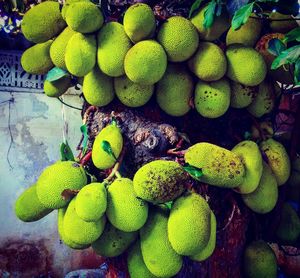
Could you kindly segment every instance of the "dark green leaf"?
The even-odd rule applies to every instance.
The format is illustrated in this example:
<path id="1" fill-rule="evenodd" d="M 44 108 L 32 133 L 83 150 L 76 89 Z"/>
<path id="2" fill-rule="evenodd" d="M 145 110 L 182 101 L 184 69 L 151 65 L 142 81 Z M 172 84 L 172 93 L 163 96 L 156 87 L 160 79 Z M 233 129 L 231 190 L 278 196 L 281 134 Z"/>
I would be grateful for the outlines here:
<path id="1" fill-rule="evenodd" d="M 185 164 L 183 167 L 186 172 L 188 172 L 191 177 L 197 180 L 201 180 L 199 179 L 203 174 L 202 169 L 198 168 L 195 167 L 188 164 Z"/>
<path id="2" fill-rule="evenodd" d="M 253 2 L 244 6 L 237 11 L 235 13 L 232 20 L 231 25 L 234 30 L 235 30 L 239 29 L 242 25 L 246 23 L 248 19 L 252 12 L 254 4 L 254 2 Z"/>
<path id="3" fill-rule="evenodd" d="M 217 4 L 215 15 L 218 17 L 221 16 L 222 12 L 223 6 L 222 4 Z"/>
<path id="4" fill-rule="evenodd" d="M 286 45 L 280 40 L 276 38 L 272 39 L 271 39 L 268 44 L 268 52 L 275 56 L 281 55 L 279 54 L 286 49 Z"/>
<path id="5" fill-rule="evenodd" d="M 25 8 L 24 0 L 16 0 L 17 8 L 19 12 L 23 13 L 24 12 L 26 7 Z"/>
<path id="6" fill-rule="evenodd" d="M 204 13 L 204 20 L 203 25 L 205 29 L 208 29 L 213 25 L 215 12 L 217 4 L 215 0 L 212 0 L 208 5 Z"/>
<path id="7" fill-rule="evenodd" d="M 173 203 L 173 201 L 170 201 L 164 204 L 169 210 L 171 210 Z"/>
<path id="8" fill-rule="evenodd" d="M 83 155 L 85 154 L 87 150 L 88 138 L 89 138 L 88 136 L 88 132 L 87 125 L 85 124 L 80 127 L 80 128 L 82 135 L 83 133 L 82 149 L 83 149 L 82 153 Z"/>
<path id="9" fill-rule="evenodd" d="M 53 68 L 47 73 L 46 80 L 50 82 L 52 82 L 60 79 L 68 75 L 68 72 L 60 68 L 56 67 Z"/>
<path id="10" fill-rule="evenodd" d="M 60 147 L 61 159 L 63 161 L 75 161 L 75 159 L 72 151 L 67 141 L 65 142 L 67 143 L 62 143 Z"/>
<path id="11" fill-rule="evenodd" d="M 232 15 L 238 10 L 244 6 L 250 1 L 248 0 L 230 0 L 226 1 L 226 6 L 228 11 L 230 15 Z"/>
<path id="12" fill-rule="evenodd" d="M 284 40 L 285 42 L 296 41 L 300 42 L 300 27 L 297 27 L 286 34 Z"/>
<path id="13" fill-rule="evenodd" d="M 294 77 L 294 81 L 296 85 L 300 85 L 300 59 L 299 57 L 295 64 Z"/>
<path id="14" fill-rule="evenodd" d="M 101 143 L 101 147 L 102 149 L 116 160 L 117 160 L 117 159 L 114 153 L 113 152 L 113 151 L 109 142 L 105 140 L 104 139 Z"/>
<path id="15" fill-rule="evenodd" d="M 112 117 L 111 124 L 112 125 L 117 126 L 117 121 L 115 117 Z"/>
<path id="16" fill-rule="evenodd" d="M 197 10 L 199 9 L 201 4 L 204 0 L 196 0 L 192 5 L 189 12 L 189 18 L 191 18 L 192 14 Z"/>
<path id="17" fill-rule="evenodd" d="M 291 64 L 296 62 L 300 56 L 300 45 L 296 45 L 281 52 L 281 54 L 277 57 L 276 57 L 272 63 L 271 68 L 273 70 L 278 68 L 283 65 L 287 64 Z"/>

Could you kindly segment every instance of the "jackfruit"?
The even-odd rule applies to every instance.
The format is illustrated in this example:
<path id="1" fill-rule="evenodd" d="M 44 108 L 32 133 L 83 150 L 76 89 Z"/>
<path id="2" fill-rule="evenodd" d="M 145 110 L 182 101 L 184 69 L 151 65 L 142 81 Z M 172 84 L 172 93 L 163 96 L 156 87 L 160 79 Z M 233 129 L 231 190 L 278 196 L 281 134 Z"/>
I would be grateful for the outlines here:
<path id="1" fill-rule="evenodd" d="M 69 40 L 66 47 L 65 54 L 65 63 L 68 70 L 71 74 L 80 77 L 87 75 L 94 67 L 96 63 L 96 40 L 94 35 L 84 35 L 80 33 L 75 33 Z"/>
<path id="2" fill-rule="evenodd" d="M 50 97 L 58 97 L 64 94 L 68 89 L 68 88 L 72 86 L 71 79 L 72 78 L 68 75 L 69 76 L 64 77 L 52 82 L 45 80 L 43 89 L 45 94 Z"/>
<path id="3" fill-rule="evenodd" d="M 125 33 L 124 28 L 120 23 L 114 22 L 109 22 L 102 27 L 97 36 L 98 44 L 97 57 L 98 61 L 98 65 L 101 71 L 106 74 L 113 77 L 117 77 L 121 76 L 125 74 L 124 61 L 126 54 L 132 45 L 130 40 Z"/>
<path id="4" fill-rule="evenodd" d="M 238 187 L 234 189 L 240 193 L 245 194 L 253 192 L 258 186 L 261 178 L 263 169 L 262 158 L 258 145 L 252 141 L 242 141 L 233 148 L 232 152 L 239 156 L 245 168 L 245 175 L 242 184 L 238 186 Z"/>
<path id="5" fill-rule="evenodd" d="M 109 184 L 107 192 L 108 194 L 108 200 L 106 213 L 107 217 L 111 224 L 120 230 L 126 232 L 131 232 L 139 230 L 145 223 L 147 219 L 148 215 L 148 204 L 144 201 L 137 198 L 134 191 L 133 183 L 130 179 L 126 178 L 117 178 L 110 186 Z"/>
<path id="6" fill-rule="evenodd" d="M 160 208 L 154 208 L 150 213 L 148 219 L 145 225 L 140 231 L 141 249 L 144 262 L 146 266 L 152 274 L 158 277 L 171 277 L 177 274 L 180 270 L 182 266 L 182 257 L 174 251 L 168 239 L 168 212 Z"/>
<path id="7" fill-rule="evenodd" d="M 100 169 L 103 170 L 111 168 L 116 162 L 116 160 L 119 156 L 122 150 L 123 146 L 123 140 L 122 136 L 121 131 L 116 125 L 112 124 L 102 129 L 98 135 L 97 135 L 93 144 L 92 151 L 92 160 L 95 166 Z M 106 152 L 103 148 L 103 142 L 105 141 L 109 142 L 111 148 L 114 155 L 112 155 Z"/>
<path id="8" fill-rule="evenodd" d="M 98 66 L 94 66 L 96 67 L 84 77 L 83 84 L 83 94 L 85 98 L 86 101 L 90 104 L 96 106 L 101 106 L 99 107 L 105 106 L 111 102 L 114 98 L 114 96 L 113 79 L 110 77 L 104 74 L 99 70 Z"/>
<path id="9" fill-rule="evenodd" d="M 255 241 L 248 245 L 244 253 L 243 262 L 244 275 L 248 278 L 277 278 L 277 260 L 275 255 L 271 247 L 267 243 L 262 240 L 258 240 L 260 241 Z"/>
<path id="10" fill-rule="evenodd" d="M 228 150 L 212 144 L 204 142 L 198 143 L 190 147 L 187 151 L 184 156 L 185 162 L 189 164 L 202 170 L 203 175 L 198 179 L 202 182 L 217 186 L 224 187 L 233 188 L 239 186 L 244 181 L 245 169 L 241 161 L 238 156 L 234 153 Z"/>
<path id="11" fill-rule="evenodd" d="M 270 23 L 270 27 L 273 32 L 287 33 L 288 32 L 295 28 L 299 27 L 298 26 L 297 22 L 300 22 L 297 20 L 291 20 L 294 18 L 290 15 L 288 15 L 282 14 L 278 12 L 272 12 L 269 17 L 269 19 L 271 19 Z M 281 20 L 284 19 L 288 19 L 285 21 L 275 21 L 279 19 Z"/>
<path id="12" fill-rule="evenodd" d="M 203 197 L 195 193 L 193 193 L 186 196 L 182 196 L 175 201 L 172 207 L 168 221 L 168 238 L 172 247 L 178 254 L 188 256 L 195 255 L 206 248 L 210 238 L 211 216 L 211 211 L 208 204 Z"/>
<path id="13" fill-rule="evenodd" d="M 242 194 L 243 201 L 250 209 L 257 213 L 264 214 L 270 212 L 275 206 L 277 202 L 278 196 L 278 187 L 275 176 L 273 174 L 270 168 L 267 164 L 263 162 L 263 170 L 261 178 L 258 187 L 252 192 L 248 194 Z"/>
<path id="14" fill-rule="evenodd" d="M 261 54 L 252 48 L 239 44 L 233 44 L 228 47 L 226 53 L 228 65 L 227 70 L 227 76 L 232 80 L 240 83 L 247 86 L 255 86 L 261 83 L 265 79 L 267 71 L 267 67 L 265 62 Z"/>
<path id="15" fill-rule="evenodd" d="M 146 164 L 139 169 L 135 174 L 133 179 L 134 189 L 138 197 L 144 200 L 154 203 L 164 203 L 173 200 L 182 194 L 184 190 L 185 183 L 188 181 L 188 177 L 181 165 L 173 161 L 157 160 Z"/>
<path id="16" fill-rule="evenodd" d="M 77 163 L 73 161 L 62 161 L 51 165 L 44 169 L 44 170 L 38 179 L 36 185 L 37 195 L 42 204 L 46 207 L 52 209 L 57 209 L 65 206 L 68 204 L 68 200 L 64 200 L 62 196 L 63 191 L 67 189 L 74 190 L 79 190 L 87 184 L 87 177 L 83 168 Z"/>
<path id="17" fill-rule="evenodd" d="M 96 241 L 92 243 L 92 247 L 93 249 L 98 255 L 106 257 L 115 257 L 120 255 L 125 252 L 128 247 L 134 242 L 138 235 L 138 232 L 126 232 L 119 230 L 109 223 L 106 223 L 105 229 L 101 235 Z"/>
<path id="18" fill-rule="evenodd" d="M 267 140 L 260 143 L 260 147 L 262 152 L 264 152 L 264 153 L 268 159 L 268 163 L 273 172 L 279 186 L 285 183 L 288 179 L 290 175 L 291 169 L 291 165 L 289 157 L 285 148 L 281 143 L 271 138 Z"/>
<path id="19" fill-rule="evenodd" d="M 75 207 L 77 215 L 82 219 L 87 222 L 94 222 L 100 219 L 104 214 L 106 210 L 107 206 L 107 194 L 105 186 L 103 183 L 92 183 L 87 185 L 83 188 L 80 191 L 77 195 L 76 200 Z"/>
<path id="20" fill-rule="evenodd" d="M 127 9 L 125 13 L 123 22 L 125 31 L 128 36 L 134 43 L 147 39 L 151 38 L 155 32 L 156 24 L 155 18 L 151 7 L 145 4 L 141 3 L 136 4 L 131 6 Z"/>
<path id="21" fill-rule="evenodd" d="M 169 18 L 168 18 L 166 22 L 162 24 L 158 33 L 157 38 L 158 42 L 163 46 L 166 52 L 169 61 L 176 62 L 180 62 L 185 61 L 191 57 L 195 52 L 198 46 L 199 41 L 199 37 L 196 29 L 192 23 L 187 19 L 183 17 L 179 16 L 174 16 Z"/>
<path id="22" fill-rule="evenodd" d="M 124 65 L 125 67 L 125 72 L 129 79 L 135 83 L 139 83 L 145 85 L 150 85 L 155 83 L 161 79 L 167 67 L 167 57 L 165 52 L 163 48 L 160 44 L 155 41 L 151 40 L 147 40 L 139 42 L 135 45 L 126 53 Z"/>
<path id="23" fill-rule="evenodd" d="M 191 108 L 190 103 L 192 96 L 194 88 L 193 79 L 187 70 L 180 65 L 173 64 L 169 64 L 165 73 L 162 79 L 157 83 L 156 88 L 156 99 L 158 104 L 163 111 L 172 116 L 182 116 L 188 113 Z"/>
<path id="24" fill-rule="evenodd" d="M 231 81 L 230 80 L 231 93 L 230 106 L 234 108 L 244 108 L 250 105 L 256 96 L 258 92 L 258 88 L 254 87 L 246 86 L 237 82 Z"/>
<path id="25" fill-rule="evenodd" d="M 61 14 L 63 19 L 65 20 L 66 18 L 66 14 L 67 10 L 72 3 L 81 2 L 90 2 L 90 0 L 65 0 L 64 3 L 64 4 L 61 10 Z"/>
<path id="26" fill-rule="evenodd" d="M 225 55 L 220 47 L 210 42 L 200 42 L 196 53 L 188 62 L 189 67 L 192 72 L 200 79 L 206 81 L 213 81 L 221 79 L 225 75 L 227 68 L 227 61 Z"/>
<path id="27" fill-rule="evenodd" d="M 66 26 L 66 24 L 61 15 L 60 11 L 60 7 L 59 3 L 51 1 L 46 1 L 34 6 L 26 12 L 22 20 L 21 27 L 22 32 L 26 39 L 35 43 L 41 43 L 45 42 L 59 34 Z M 38 60 L 38 58 L 37 61 L 42 62 Z"/>
<path id="28" fill-rule="evenodd" d="M 15 213 L 17 217 L 21 220 L 25 222 L 31 222 L 39 220 L 51 212 L 52 212 L 52 209 L 50 209 L 44 206 L 39 200 L 37 196 L 36 190 L 36 186 L 37 185 L 33 184 L 22 193 L 17 199 L 15 203 Z"/>
<path id="29" fill-rule="evenodd" d="M 230 93 L 231 91 L 229 83 L 227 79 L 221 79 L 221 80 L 209 82 L 204 82 L 200 81 L 196 84 L 194 101 L 197 112 L 204 117 L 211 118 L 217 118 L 225 114 L 229 107 L 230 103 Z"/>
<path id="30" fill-rule="evenodd" d="M 37 44 L 29 48 L 22 54 L 21 61 L 21 65 L 23 69 L 27 72 L 31 74 L 45 74 L 54 66 L 51 60 L 49 52 L 51 44 L 54 41 L 50 40 L 44 43 Z"/>

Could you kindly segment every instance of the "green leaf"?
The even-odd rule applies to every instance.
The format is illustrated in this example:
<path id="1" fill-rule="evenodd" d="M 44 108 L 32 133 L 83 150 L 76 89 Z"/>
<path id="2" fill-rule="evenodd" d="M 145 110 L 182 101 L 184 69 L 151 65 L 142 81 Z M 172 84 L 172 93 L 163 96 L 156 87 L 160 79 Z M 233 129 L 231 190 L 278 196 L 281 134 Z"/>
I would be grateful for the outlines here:
<path id="1" fill-rule="evenodd" d="M 232 19 L 231 25 L 234 30 L 235 30 L 239 29 L 242 25 L 246 23 L 248 19 L 252 12 L 254 4 L 254 2 L 253 2 L 244 6 L 235 12 L 235 13 Z"/>
<path id="2" fill-rule="evenodd" d="M 105 140 L 104 139 L 101 143 L 101 147 L 102 149 L 116 160 L 117 160 L 117 159 L 114 153 L 113 152 L 113 151 L 109 142 Z"/>
<path id="3" fill-rule="evenodd" d="M 199 9 L 201 4 L 204 0 L 196 0 L 192 5 L 189 12 L 189 18 L 191 18 L 192 14 L 197 10 Z"/>
<path id="4" fill-rule="evenodd" d="M 208 5 L 204 13 L 204 20 L 203 25 L 205 29 L 208 29 L 213 25 L 215 12 L 217 4 L 215 0 L 212 0 Z"/>
<path id="5" fill-rule="evenodd" d="M 80 127 L 80 128 L 82 135 L 83 133 L 82 149 L 83 149 L 82 154 L 83 155 L 85 154 L 87 150 L 88 138 L 88 132 L 87 125 L 85 124 Z"/>
<path id="6" fill-rule="evenodd" d="M 164 203 L 164 205 L 170 210 L 171 210 L 173 203 L 173 201 L 168 201 L 170 202 Z"/>
<path id="7" fill-rule="evenodd" d="M 65 142 L 67 143 L 62 143 L 60 147 L 61 159 L 63 161 L 75 161 L 75 159 L 72 151 L 67 141 Z"/>
<path id="8" fill-rule="evenodd" d="M 286 45 L 280 40 L 276 38 L 272 39 L 271 39 L 268 44 L 268 52 L 275 56 L 276 56 L 280 55 L 282 51 L 286 50 Z"/>
<path id="9" fill-rule="evenodd" d="M 295 86 L 296 85 L 300 85 L 300 59 L 299 57 L 295 64 L 294 77 Z"/>
<path id="10" fill-rule="evenodd" d="M 283 65 L 287 64 L 291 64 L 296 62 L 300 56 L 300 45 L 296 45 L 281 52 L 281 54 L 273 60 L 271 67 L 273 70 L 278 68 Z"/>
<path id="11" fill-rule="evenodd" d="M 117 121 L 115 117 L 112 117 L 111 124 L 112 125 L 117 126 Z"/>
<path id="12" fill-rule="evenodd" d="M 204 175 L 203 174 L 202 169 L 198 168 L 195 167 L 188 164 L 185 164 L 183 167 L 186 172 L 188 172 L 191 177 L 197 180 L 201 180 L 199 178 Z"/>
<path id="13" fill-rule="evenodd" d="M 238 10 L 248 3 L 250 1 L 248 0 L 227 0 L 226 2 L 226 6 L 228 11 L 231 16 Z"/>
<path id="14" fill-rule="evenodd" d="M 298 27 L 294 29 L 289 32 L 285 35 L 284 42 L 288 42 L 295 41 L 300 42 L 300 27 Z"/>
<path id="15" fill-rule="evenodd" d="M 60 79 L 68 75 L 68 72 L 60 68 L 56 67 L 53 68 L 47 73 L 46 80 L 50 82 L 52 82 Z"/>

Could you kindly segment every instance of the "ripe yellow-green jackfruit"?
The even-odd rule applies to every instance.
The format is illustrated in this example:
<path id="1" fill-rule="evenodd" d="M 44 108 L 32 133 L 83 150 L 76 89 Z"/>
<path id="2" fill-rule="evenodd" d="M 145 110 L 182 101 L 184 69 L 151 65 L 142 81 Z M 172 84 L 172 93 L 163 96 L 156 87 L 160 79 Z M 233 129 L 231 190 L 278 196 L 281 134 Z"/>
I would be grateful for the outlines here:
<path id="1" fill-rule="evenodd" d="M 68 75 L 69 76 L 64 77 L 52 82 L 45 80 L 44 85 L 44 92 L 47 96 L 52 97 L 58 97 L 65 93 L 68 89 L 68 88 L 72 86 L 71 79 L 72 78 Z"/>
<path id="2" fill-rule="evenodd" d="M 104 214 L 106 210 L 107 206 L 107 194 L 105 186 L 103 183 L 91 183 L 82 188 L 77 195 L 76 200 L 75 207 L 77 215 L 85 221 L 88 222 L 94 222 L 100 219 Z"/>
<path id="3" fill-rule="evenodd" d="M 241 161 L 238 156 L 234 153 L 228 150 L 212 144 L 204 142 L 198 143 L 190 147 L 185 154 L 184 158 L 186 163 L 203 170 L 202 171 L 203 175 L 198 179 L 201 181 L 208 184 L 223 187 L 233 188 L 239 186 L 243 182 L 245 173 L 245 169 Z"/>
<path id="4" fill-rule="evenodd" d="M 268 159 L 268 163 L 272 170 L 279 186 L 285 183 L 288 179 L 290 175 L 291 169 L 291 165 L 289 157 L 285 148 L 281 143 L 271 138 L 267 140 L 262 142 L 261 141 L 260 147 L 262 151 L 263 152 L 264 152 Z"/>
<path id="5" fill-rule="evenodd" d="M 265 79 L 267 71 L 267 67 L 265 62 L 261 54 L 252 48 L 239 44 L 233 44 L 228 47 L 226 53 L 228 65 L 227 70 L 227 76 L 232 80 L 240 83 L 247 86 L 255 86 L 261 83 Z"/>
<path id="6" fill-rule="evenodd" d="M 180 270 L 182 266 L 182 257 L 174 251 L 168 239 L 168 212 L 160 208 L 154 208 L 150 213 L 146 224 L 140 231 L 141 249 L 144 262 L 146 266 L 152 274 L 158 277 L 171 277 L 177 274 Z"/>
<path id="7" fill-rule="evenodd" d="M 113 124 L 111 124 L 102 129 L 98 135 L 97 135 L 93 144 L 92 151 L 92 161 L 96 167 L 102 170 L 110 168 L 116 163 L 116 159 L 118 158 L 122 150 L 123 146 L 123 140 L 120 128 Z M 114 155 L 111 155 L 104 150 L 105 141 L 109 142 L 111 148 Z"/>
<path id="8" fill-rule="evenodd" d="M 51 1 L 47 1 L 39 4 L 33 7 L 26 12 L 22 20 L 21 26 L 22 32 L 27 40 L 31 41 L 35 43 L 40 43 L 45 42 L 59 34 L 66 26 L 66 24 L 61 15 L 60 10 L 59 3 Z"/>
<path id="9" fill-rule="evenodd" d="M 173 161 L 157 160 L 146 164 L 139 169 L 135 174 L 133 181 L 135 191 L 138 197 L 144 200 L 154 203 L 164 203 L 173 200 L 182 194 L 184 190 L 184 186 L 188 179 L 188 177 L 182 166 Z"/>
<path id="10" fill-rule="evenodd" d="M 171 116 L 182 116 L 189 112 L 190 108 L 190 100 L 191 100 L 194 88 L 193 79 L 187 70 L 180 65 L 173 64 L 169 64 L 165 73 L 162 79 L 157 83 L 156 90 L 156 99 L 161 109 Z"/>
<path id="11" fill-rule="evenodd" d="M 231 81 L 230 80 L 231 93 L 230 106 L 234 108 L 244 108 L 248 106 L 252 103 L 258 92 L 258 88 L 254 87 L 246 86 L 237 82 Z"/>
<path id="12" fill-rule="evenodd" d="M 75 33 L 69 40 L 66 47 L 65 54 L 65 63 L 68 70 L 71 74 L 80 77 L 87 75 L 94 67 L 96 63 L 96 40 L 94 35 L 84 35 L 80 33 Z"/>
<path id="13" fill-rule="evenodd" d="M 106 223 L 105 229 L 101 235 L 96 241 L 92 243 L 92 247 L 97 254 L 101 256 L 108 257 L 115 257 L 120 255 L 125 252 L 128 247 L 134 242 L 138 235 L 138 231 L 132 232 L 126 232 L 119 230 L 109 223 Z"/>
<path id="14" fill-rule="evenodd" d="M 66 14 L 67 10 L 72 3 L 81 2 L 90 2 L 90 0 L 65 0 L 64 4 L 61 11 L 61 14 L 64 20 L 66 20 Z"/>
<path id="15" fill-rule="evenodd" d="M 186 60 L 190 58 L 195 52 L 198 46 L 199 41 L 199 37 L 196 29 L 192 23 L 187 19 L 183 17 L 179 16 L 174 16 L 169 18 L 168 18 L 166 22 L 162 24 L 158 33 L 157 38 L 158 42 L 163 46 L 167 54 L 168 60 L 174 62 L 181 62 Z"/>
<path id="16" fill-rule="evenodd" d="M 197 112 L 204 117 L 211 118 L 217 118 L 223 115 L 228 110 L 230 103 L 230 86 L 228 80 L 223 78 L 223 79 L 217 81 L 207 82 L 198 81 L 196 85 L 195 92 L 195 96 L 194 101 Z"/>
<path id="17" fill-rule="evenodd" d="M 203 197 L 195 193 L 193 193 L 186 196 L 182 196 L 175 201 L 172 207 L 168 221 L 168 238 L 173 249 L 179 254 L 187 256 L 195 255 L 206 247 L 209 241 L 210 236 L 211 218 L 211 211 L 208 204 Z"/>
<path id="18" fill-rule="evenodd" d="M 163 48 L 160 44 L 153 40 L 146 40 L 137 43 L 127 52 L 124 65 L 126 74 L 131 81 L 145 85 L 150 85 L 155 83 L 161 79 L 167 67 L 167 57 L 165 52 Z"/>
<path id="19" fill-rule="evenodd" d="M 133 183 L 130 179 L 126 178 L 118 178 L 110 185 L 109 185 L 107 190 L 108 196 L 108 200 L 106 213 L 107 217 L 111 224 L 120 230 L 127 232 L 131 232 L 139 230 L 145 223 L 147 219 L 148 215 L 148 205 L 144 200 L 138 199 L 134 191 Z"/>
<path id="20" fill-rule="evenodd" d="M 274 32 L 286 33 L 299 26 L 298 25 L 297 22 L 299 23 L 299 20 L 290 20 L 294 18 L 290 15 L 280 14 L 282 13 L 276 12 L 272 12 L 268 18 L 272 20 L 275 19 L 274 21 L 270 21 L 270 26 L 273 32 Z M 288 19 L 285 21 L 275 21 L 279 19 Z"/>
<path id="21" fill-rule="evenodd" d="M 155 18 L 151 7 L 145 4 L 141 3 L 137 3 L 137 4 L 130 6 L 126 11 L 124 15 L 124 19 L 123 23 L 124 25 L 124 29 L 129 38 L 135 43 L 139 41 L 151 38 L 155 32 L 156 24 Z"/>
<path id="22" fill-rule="evenodd" d="M 200 79 L 206 81 L 213 81 L 221 79 L 225 75 L 227 68 L 227 63 L 225 55 L 220 47 L 210 42 L 200 42 L 196 54 L 189 60 L 188 64 L 191 71 Z"/>
<path id="23" fill-rule="evenodd" d="M 127 52 L 131 48 L 132 44 L 130 40 L 126 34 L 123 27 L 120 23 L 114 22 L 109 22 L 102 27 L 97 36 L 98 44 L 97 57 L 98 65 L 101 71 L 106 74 L 113 77 L 117 77 L 121 76 L 125 74 L 124 64 L 124 60 Z"/>
<path id="24" fill-rule="evenodd" d="M 51 60 L 49 52 L 50 50 L 51 45 L 53 41 L 51 40 L 48 41 L 44 43 L 37 44 L 29 48 L 22 54 L 21 61 L 22 68 L 27 72 L 31 74 L 45 74 L 54 66 Z"/>
<path id="25" fill-rule="evenodd" d="M 62 196 L 63 191 L 67 189 L 74 190 L 80 190 L 87 182 L 87 178 L 84 169 L 78 163 L 71 161 L 62 161 L 51 165 L 44 169 L 38 180 L 36 185 L 37 195 L 42 204 L 46 207 L 53 209 L 57 209 L 65 206 L 68 204 L 68 200 L 64 200 Z"/>
<path id="26" fill-rule="evenodd" d="M 17 217 L 21 220 L 25 222 L 31 222 L 39 220 L 51 212 L 53 210 L 44 206 L 39 200 L 37 196 L 36 190 L 36 186 L 37 185 L 33 184 L 22 193 L 18 198 L 15 203 L 15 213 Z"/>

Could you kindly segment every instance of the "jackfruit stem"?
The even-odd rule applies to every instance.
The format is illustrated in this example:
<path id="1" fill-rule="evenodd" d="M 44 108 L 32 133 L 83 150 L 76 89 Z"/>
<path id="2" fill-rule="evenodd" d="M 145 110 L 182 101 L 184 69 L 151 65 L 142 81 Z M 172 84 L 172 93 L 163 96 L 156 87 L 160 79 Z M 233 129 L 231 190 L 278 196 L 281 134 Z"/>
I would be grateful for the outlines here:
<path id="1" fill-rule="evenodd" d="M 119 172 L 120 167 L 122 163 L 125 153 L 125 148 L 123 147 L 122 151 L 117 161 L 117 162 L 112 169 L 111 173 L 109 175 L 103 182 L 107 182 L 108 183 L 114 179 L 114 177 L 120 178 L 121 177 L 122 177 L 120 173 Z"/>
<path id="2" fill-rule="evenodd" d="M 265 141 L 267 139 L 259 124 L 254 116 L 252 116 L 252 120 L 255 126 L 259 132 L 259 136 L 262 141 Z"/>

